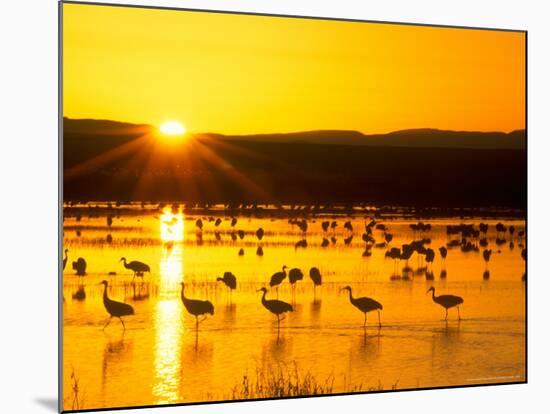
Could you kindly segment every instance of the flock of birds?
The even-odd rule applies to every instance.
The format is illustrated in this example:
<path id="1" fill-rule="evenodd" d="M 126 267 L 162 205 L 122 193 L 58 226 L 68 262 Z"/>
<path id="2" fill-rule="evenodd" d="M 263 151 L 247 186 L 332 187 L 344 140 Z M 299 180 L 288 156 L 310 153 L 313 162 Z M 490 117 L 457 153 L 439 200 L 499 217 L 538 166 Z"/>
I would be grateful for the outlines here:
<path id="1" fill-rule="evenodd" d="M 191 299 L 185 295 L 185 283 L 181 281 L 181 299 L 184 307 L 188 313 L 195 317 L 196 331 L 198 332 L 199 323 L 206 319 L 207 315 L 214 316 L 214 304 L 208 300 Z M 125 327 L 122 317 L 136 314 L 133 307 L 129 304 L 113 300 L 108 295 L 108 281 L 104 280 L 100 283 L 104 286 L 103 297 L 103 304 L 110 317 L 103 329 L 109 325 L 113 317 L 118 318 L 122 324 L 124 331 Z M 353 297 L 352 286 L 345 286 L 340 291 L 347 291 L 351 305 L 364 314 L 364 327 L 367 327 L 367 313 L 377 310 L 378 318 L 378 326 L 381 327 L 380 311 L 383 309 L 383 305 L 375 299 L 367 297 Z M 264 308 L 276 316 L 278 332 L 280 328 L 280 322 L 284 319 L 285 313 L 294 311 L 292 304 L 278 299 L 267 299 L 268 288 L 262 287 L 257 292 L 262 292 L 261 303 Z M 297 281 L 303 279 L 303 272 L 297 268 L 293 268 L 287 273 L 287 266 L 283 266 L 281 271 L 273 274 L 270 279 L 269 286 L 277 288 L 288 277 L 289 281 L 293 287 Z M 458 311 L 458 318 L 460 321 L 460 313 L 459 306 L 464 302 L 462 297 L 451 295 L 445 295 L 435 296 L 435 287 L 430 287 L 427 293 L 431 292 L 433 301 L 446 309 L 445 321 L 447 321 L 448 309 L 456 307 Z M 230 292 L 237 288 L 237 278 L 232 272 L 225 272 L 223 277 L 219 277 L 215 280 L 224 283 Z M 315 286 L 322 285 L 322 277 L 318 268 L 312 267 L 309 272 L 310 277 Z"/>
<path id="2" fill-rule="evenodd" d="M 372 247 L 387 248 L 385 257 L 395 260 L 394 277 L 402 278 L 397 274 L 397 265 L 402 261 L 406 261 L 402 271 L 403 278 L 407 278 L 412 269 L 408 263 L 415 251 L 419 262 L 417 270 L 425 274 L 427 279 L 434 279 L 431 267 L 436 255 L 435 251 L 428 246 L 432 242 L 426 235 L 431 229 L 431 225 L 422 222 L 409 224 L 416 239 L 397 247 L 390 247 L 393 237 L 385 224 L 372 220 L 365 224 L 365 231 L 362 236 L 365 246 L 364 256 L 370 256 Z M 449 249 L 460 248 L 462 252 L 480 252 L 480 246 L 484 248 L 482 255 L 486 265 L 483 278 L 489 278 L 488 264 L 493 251 L 488 248 L 487 233 L 490 226 L 481 222 L 478 227 L 472 224 L 447 225 L 446 232 L 448 239 L 447 245 L 438 248 L 442 264 L 441 278 L 446 278 L 445 260 Z M 268 288 L 263 287 L 257 291 L 262 292 L 261 303 L 264 308 L 276 316 L 278 329 L 286 313 L 294 310 L 291 304 L 278 299 L 278 289 L 282 282 L 288 278 L 294 295 L 296 283 L 305 277 L 300 268 L 288 268 L 285 264 L 281 270 L 273 274 L 269 281 L 269 289 L 275 289 L 277 299 L 267 299 Z M 181 299 L 184 307 L 188 313 L 195 317 L 197 333 L 200 323 L 209 315 L 214 315 L 214 305 L 208 300 L 191 299 L 185 295 L 185 283 L 181 282 Z M 118 318 L 125 329 L 122 317 L 135 314 L 132 305 L 110 299 L 108 295 L 108 281 L 103 279 L 103 303 L 110 317 L 103 329 L 109 325 L 113 317 Z M 367 326 L 367 313 L 376 311 L 378 315 L 378 325 L 381 326 L 380 312 L 383 308 L 381 303 L 370 297 L 354 297 L 350 286 L 345 286 L 340 290 L 347 291 L 351 305 L 364 314 L 364 322 L 363 326 Z M 456 307 L 460 321 L 460 307 L 464 302 L 463 297 L 452 295 L 435 296 L 435 287 L 430 287 L 427 292 L 432 294 L 432 301 L 445 309 L 445 321 L 448 317 L 448 310 Z M 125 268 L 133 272 L 132 283 L 136 277 L 143 278 L 144 273 L 151 273 L 150 266 L 138 260 L 129 261 L 123 256 L 120 260 Z M 515 229 L 513 225 L 507 228 L 499 222 L 496 226 L 497 234 L 496 241 L 497 247 L 508 242 L 513 249 Z M 224 283 L 230 293 L 237 288 L 237 277 L 229 271 L 215 280 Z M 315 289 L 322 284 L 322 276 L 318 267 L 310 267 L 309 275 Z M 321 226 L 324 234 L 322 247 L 327 239 L 329 230 L 334 233 L 338 223 L 334 221 L 322 221 Z M 79 258 L 71 264 L 78 276 L 84 276 L 86 272 L 86 260 Z M 305 237 L 309 223 L 304 219 L 289 219 L 290 224 L 297 225 Z M 526 252 L 523 242 L 525 231 L 521 230 L 516 233 L 521 249 L 521 257 L 526 261 Z M 346 241 L 353 237 L 353 227 L 351 221 L 346 221 L 343 227 L 349 232 Z M 266 232 L 260 227 L 256 232 L 257 239 L 261 240 Z M 378 241 L 374 238 L 374 230 L 381 231 L 383 239 Z M 202 233 L 203 225 L 202 219 L 196 219 L 196 226 Z M 63 266 L 64 270 L 68 260 L 68 249 L 64 251 Z M 240 229 L 236 234 L 242 239 L 245 233 Z M 234 217 L 231 221 L 232 228 L 238 221 Z M 222 221 L 218 218 L 215 222 L 215 226 L 219 226 Z M 506 239 L 506 234 L 510 234 L 510 239 Z M 525 274 L 521 277 L 525 280 Z"/>

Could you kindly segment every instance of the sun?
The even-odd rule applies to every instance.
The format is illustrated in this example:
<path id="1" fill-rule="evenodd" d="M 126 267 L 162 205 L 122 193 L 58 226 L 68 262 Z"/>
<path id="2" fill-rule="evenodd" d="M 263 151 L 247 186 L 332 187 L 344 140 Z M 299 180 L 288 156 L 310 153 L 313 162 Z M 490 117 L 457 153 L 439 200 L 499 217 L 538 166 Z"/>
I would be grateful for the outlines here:
<path id="1" fill-rule="evenodd" d="M 187 131 L 185 127 L 182 123 L 177 121 L 171 120 L 172 121 L 167 121 L 161 124 L 159 129 L 162 134 L 173 137 L 176 137 L 184 135 Z"/>

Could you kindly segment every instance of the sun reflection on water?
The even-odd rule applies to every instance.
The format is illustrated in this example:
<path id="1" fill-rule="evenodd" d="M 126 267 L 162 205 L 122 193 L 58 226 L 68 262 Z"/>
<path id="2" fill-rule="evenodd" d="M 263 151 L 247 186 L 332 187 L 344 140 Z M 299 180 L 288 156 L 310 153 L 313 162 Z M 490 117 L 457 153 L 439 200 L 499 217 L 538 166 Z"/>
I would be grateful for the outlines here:
<path id="1" fill-rule="evenodd" d="M 160 218 L 160 237 L 162 241 L 167 242 L 176 242 L 183 241 L 184 235 L 184 225 L 183 214 L 180 207 L 177 212 L 178 213 L 174 213 L 169 207 L 165 207 Z"/>
<path id="2" fill-rule="evenodd" d="M 155 339 L 154 378 L 153 393 L 157 404 L 173 403 L 181 401 L 180 389 L 181 351 L 182 332 L 183 328 L 182 319 L 182 308 L 179 296 L 178 283 L 183 280 L 184 269 L 183 264 L 183 246 L 180 242 L 169 247 L 164 246 L 161 256 L 160 266 L 159 299 L 155 306 L 154 313 L 156 334 Z M 183 215 L 180 210 L 176 215 L 170 209 L 165 209 L 160 222 L 160 232 L 162 240 L 168 242 L 183 241 Z"/>

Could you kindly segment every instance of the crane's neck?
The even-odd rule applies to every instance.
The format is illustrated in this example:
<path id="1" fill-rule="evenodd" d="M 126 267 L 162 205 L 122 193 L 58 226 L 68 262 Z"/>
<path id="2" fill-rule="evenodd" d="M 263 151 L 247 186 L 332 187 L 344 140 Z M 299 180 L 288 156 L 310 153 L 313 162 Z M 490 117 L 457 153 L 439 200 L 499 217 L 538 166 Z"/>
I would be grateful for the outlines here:
<path id="1" fill-rule="evenodd" d="M 103 299 L 104 303 L 108 301 L 109 301 L 108 295 L 107 292 L 107 285 L 102 285 L 104 286 Z"/>
<path id="2" fill-rule="evenodd" d="M 261 302 L 262 300 L 262 304 L 265 304 L 266 302 L 266 295 L 267 291 L 265 289 L 263 292 L 262 298 Z"/>
<path id="3" fill-rule="evenodd" d="M 187 298 L 185 296 L 184 289 L 185 289 L 184 285 L 182 285 L 181 290 L 181 296 L 182 302 L 186 303 L 187 302 Z"/>
<path id="4" fill-rule="evenodd" d="M 435 289 L 432 289 L 431 291 L 432 295 L 432 299 L 435 303 L 436 300 L 435 291 Z"/>
<path id="5" fill-rule="evenodd" d="M 349 298 L 350 302 L 353 303 L 354 303 L 354 298 L 353 298 L 351 289 L 346 289 L 348 290 Z"/>
<path id="6" fill-rule="evenodd" d="M 64 253 L 64 260 L 67 261 L 68 259 L 68 254 L 66 250 Z"/>

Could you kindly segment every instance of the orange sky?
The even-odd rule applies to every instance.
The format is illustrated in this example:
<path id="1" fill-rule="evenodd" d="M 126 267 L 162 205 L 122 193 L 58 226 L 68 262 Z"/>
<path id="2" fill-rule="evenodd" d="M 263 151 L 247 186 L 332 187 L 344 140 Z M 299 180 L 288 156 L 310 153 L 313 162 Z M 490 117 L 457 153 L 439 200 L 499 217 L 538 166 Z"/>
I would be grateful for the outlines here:
<path id="1" fill-rule="evenodd" d="M 73 118 L 108 119 L 157 125 L 167 120 L 179 120 L 192 132 L 246 133 L 279 132 L 319 129 L 351 129 L 369 133 L 424 127 L 460 130 L 511 130 L 525 128 L 525 33 L 283 18 L 87 5 L 65 4 L 63 22 L 64 115 Z"/>

